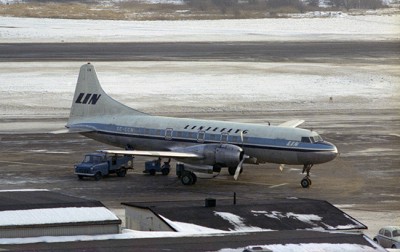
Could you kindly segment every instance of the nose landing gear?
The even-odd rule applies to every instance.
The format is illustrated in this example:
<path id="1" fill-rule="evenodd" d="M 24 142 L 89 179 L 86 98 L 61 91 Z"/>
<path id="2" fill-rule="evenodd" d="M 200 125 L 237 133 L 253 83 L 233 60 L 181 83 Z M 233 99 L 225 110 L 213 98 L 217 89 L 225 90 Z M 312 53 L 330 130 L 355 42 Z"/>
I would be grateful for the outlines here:
<path id="1" fill-rule="evenodd" d="M 306 164 L 303 166 L 303 170 L 302 173 L 306 172 L 306 176 L 301 180 L 301 186 L 304 188 L 309 188 L 311 186 L 312 182 L 310 178 L 310 171 L 313 165 L 314 164 Z"/>

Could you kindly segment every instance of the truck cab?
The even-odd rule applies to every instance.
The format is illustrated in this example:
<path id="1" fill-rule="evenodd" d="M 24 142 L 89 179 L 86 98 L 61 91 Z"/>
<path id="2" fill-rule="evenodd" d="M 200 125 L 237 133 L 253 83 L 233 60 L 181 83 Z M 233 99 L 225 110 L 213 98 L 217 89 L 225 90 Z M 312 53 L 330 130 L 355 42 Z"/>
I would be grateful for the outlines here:
<path id="1" fill-rule="evenodd" d="M 116 155 L 108 156 L 106 153 L 96 152 L 94 153 L 86 154 L 82 162 L 76 165 L 75 166 L 75 173 L 79 179 L 83 179 L 85 177 L 92 177 L 96 180 L 100 180 L 104 176 L 115 173 L 119 177 L 124 177 L 126 174 L 128 169 L 132 169 L 133 157 L 129 156 L 120 156 Z"/>

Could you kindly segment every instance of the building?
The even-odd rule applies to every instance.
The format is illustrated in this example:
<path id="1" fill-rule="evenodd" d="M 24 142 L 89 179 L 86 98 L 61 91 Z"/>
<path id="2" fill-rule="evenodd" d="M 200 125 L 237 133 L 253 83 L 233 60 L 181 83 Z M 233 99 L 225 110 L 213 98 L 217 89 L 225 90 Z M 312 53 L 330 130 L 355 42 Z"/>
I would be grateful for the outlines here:
<path id="1" fill-rule="evenodd" d="M 186 231 L 188 228 L 207 231 L 254 231 L 309 230 L 313 229 L 322 230 L 351 230 L 366 229 L 367 227 L 326 201 L 309 199 L 288 198 L 286 199 L 274 199 L 251 201 L 242 201 L 238 204 L 234 204 L 230 201 L 225 200 L 213 201 L 207 200 L 205 205 L 204 201 L 156 202 L 136 202 L 122 203 L 125 207 L 126 228 L 135 230 L 146 231 Z"/>
<path id="2" fill-rule="evenodd" d="M 9 191 L 0 191 L 0 238 L 15 238 L 45 236 L 63 236 L 86 235 L 109 234 L 115 234 L 120 232 L 120 228 L 121 220 L 116 216 L 99 201 L 89 200 L 70 196 L 45 190 L 13 190 Z"/>

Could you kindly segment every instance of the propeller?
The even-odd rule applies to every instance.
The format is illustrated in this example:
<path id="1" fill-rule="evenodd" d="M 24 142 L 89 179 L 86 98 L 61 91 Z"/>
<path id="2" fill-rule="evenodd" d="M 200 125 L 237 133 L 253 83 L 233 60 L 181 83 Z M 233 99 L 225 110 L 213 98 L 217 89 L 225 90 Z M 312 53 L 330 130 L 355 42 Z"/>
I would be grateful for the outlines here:
<path id="1" fill-rule="evenodd" d="M 243 163 L 245 159 L 249 158 L 249 156 L 247 155 L 243 155 L 243 156 L 237 167 L 235 171 L 234 178 L 236 180 L 237 180 L 241 170 Z"/>

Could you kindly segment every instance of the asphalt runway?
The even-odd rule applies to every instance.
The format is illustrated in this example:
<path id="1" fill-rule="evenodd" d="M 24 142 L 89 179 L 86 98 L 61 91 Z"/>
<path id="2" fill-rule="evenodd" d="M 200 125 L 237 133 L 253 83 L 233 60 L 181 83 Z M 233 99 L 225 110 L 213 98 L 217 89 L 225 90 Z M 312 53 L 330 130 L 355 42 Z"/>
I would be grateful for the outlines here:
<path id="1" fill-rule="evenodd" d="M 353 41 L 323 42 L 314 42 L 199 42 L 153 43 L 19 43 L 6 43 L 0 44 L 0 61 L 126 61 L 149 60 L 155 61 L 162 60 L 213 60 L 236 61 L 282 62 L 319 62 L 328 60 L 332 62 L 355 59 L 359 62 L 372 62 L 384 59 L 386 63 L 400 63 L 400 43 L 396 41 Z"/>
<path id="2" fill-rule="evenodd" d="M 236 191 L 238 199 L 260 199 L 294 197 L 326 200 L 340 208 L 368 226 L 373 224 L 367 232 L 374 234 L 380 226 L 399 223 L 400 219 L 400 154 L 400 144 L 398 130 L 400 126 L 399 108 L 395 107 L 382 109 L 367 107 L 363 109 L 338 109 L 316 110 L 311 113 L 305 110 L 278 110 L 267 112 L 253 112 L 232 114 L 218 113 L 179 113 L 178 116 L 185 117 L 238 120 L 251 122 L 263 118 L 279 118 L 285 120 L 299 117 L 306 120 L 308 128 L 316 129 L 325 139 L 334 143 L 342 154 L 334 161 L 313 167 L 311 171 L 312 185 L 309 189 L 302 189 L 299 182 L 303 177 L 300 166 L 288 166 L 280 173 L 277 164 L 245 165 L 244 171 L 237 182 L 224 170 L 214 178 L 200 178 L 195 186 L 183 186 L 174 174 L 174 168 L 168 176 L 150 176 L 142 173 L 146 159 L 139 157 L 135 159 L 135 169 L 124 178 L 110 176 L 99 181 L 87 180 L 80 181 L 73 173 L 73 165 L 82 160 L 84 154 L 99 149 L 110 147 L 76 134 L 65 135 L 35 134 L 20 133 L 0 135 L 0 190 L 21 189 L 47 189 L 75 196 L 99 200 L 121 216 L 122 209 L 121 202 L 139 201 L 180 200 L 203 199 L 209 197 L 220 199 L 230 199 Z M 0 44 L 0 61 L 13 61 L 122 60 L 201 60 L 318 62 L 345 61 L 357 64 L 399 64 L 399 42 L 382 42 L 252 43 L 160 43 L 58 44 Z M 46 119 L 47 123 L 61 119 Z M 176 115 L 172 110 L 167 116 Z"/>

